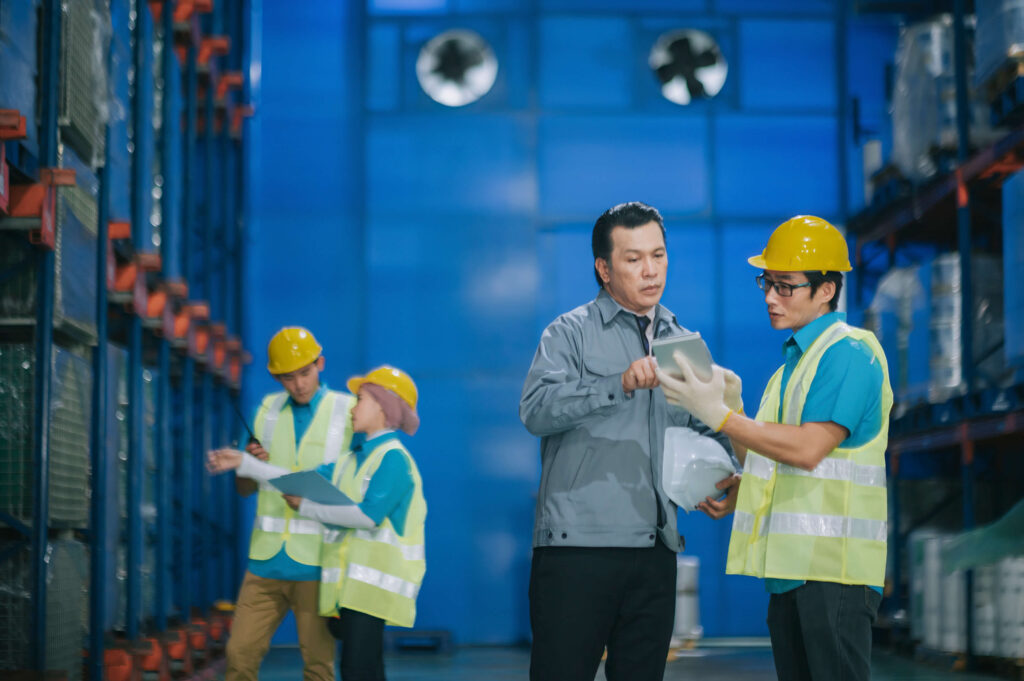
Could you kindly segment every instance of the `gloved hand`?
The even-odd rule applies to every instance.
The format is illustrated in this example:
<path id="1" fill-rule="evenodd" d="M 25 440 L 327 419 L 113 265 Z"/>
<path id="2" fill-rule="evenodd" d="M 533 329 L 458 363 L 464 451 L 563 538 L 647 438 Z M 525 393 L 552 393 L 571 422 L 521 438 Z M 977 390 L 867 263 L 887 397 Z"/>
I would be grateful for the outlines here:
<path id="1" fill-rule="evenodd" d="M 715 431 L 720 431 L 732 410 L 723 402 L 726 389 L 725 380 L 725 369 L 717 365 L 712 365 L 712 377 L 710 381 L 704 382 L 697 378 L 689 361 L 683 353 L 676 351 L 673 356 L 683 375 L 683 381 L 666 374 L 660 367 L 656 371 L 661 387 L 669 403 L 683 408 Z"/>
<path id="2" fill-rule="evenodd" d="M 723 367 L 725 379 L 724 404 L 736 413 L 743 413 L 742 386 L 742 382 L 739 376 L 732 371 Z"/>

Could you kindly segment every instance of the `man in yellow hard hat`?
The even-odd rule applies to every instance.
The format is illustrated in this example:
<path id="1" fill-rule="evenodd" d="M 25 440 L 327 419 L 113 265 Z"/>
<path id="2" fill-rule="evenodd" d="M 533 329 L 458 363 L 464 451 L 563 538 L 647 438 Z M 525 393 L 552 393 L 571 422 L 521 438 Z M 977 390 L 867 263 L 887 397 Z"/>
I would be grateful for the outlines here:
<path id="1" fill-rule="evenodd" d="M 268 650 L 273 634 L 289 610 L 294 613 L 306 681 L 333 681 L 335 643 L 318 611 L 323 524 L 290 508 L 280 493 L 264 483 L 260 488 L 250 545 L 249 564 L 238 597 L 231 634 L 226 651 L 227 662 L 226 681 L 257 680 L 260 663 Z M 319 378 L 325 362 L 321 348 L 311 332 L 301 327 L 285 327 L 269 340 L 267 369 L 285 390 L 266 395 L 258 409 L 253 428 L 256 438 L 245 449 L 255 457 L 291 472 L 334 462 L 342 452 L 348 451 L 352 435 L 351 410 L 356 401 L 351 394 L 328 390 Z"/>
<path id="2" fill-rule="evenodd" d="M 887 533 L 887 503 L 885 459 L 892 395 L 885 356 L 873 333 L 846 324 L 844 315 L 836 311 L 844 271 L 850 271 L 846 241 L 836 227 L 815 216 L 796 216 L 777 227 L 762 254 L 748 258 L 761 272 L 755 279 L 763 293 L 771 327 L 793 331 L 783 346 L 785 360 L 766 387 L 755 419 L 744 416 L 738 392 L 727 387 L 739 383 L 733 373 L 715 365 L 711 381 L 700 381 L 683 355 L 674 356 L 682 375 L 670 375 L 668 366 L 657 371 L 667 402 L 684 407 L 714 429 L 728 435 L 744 465 L 741 485 L 732 477 L 719 484 L 731 489 L 723 501 L 708 499 L 698 507 L 715 519 L 736 510 L 725 571 L 763 578 L 770 594 L 768 622 L 777 674 L 780 680 L 870 679 L 871 630 L 880 600 L 885 570 Z"/>

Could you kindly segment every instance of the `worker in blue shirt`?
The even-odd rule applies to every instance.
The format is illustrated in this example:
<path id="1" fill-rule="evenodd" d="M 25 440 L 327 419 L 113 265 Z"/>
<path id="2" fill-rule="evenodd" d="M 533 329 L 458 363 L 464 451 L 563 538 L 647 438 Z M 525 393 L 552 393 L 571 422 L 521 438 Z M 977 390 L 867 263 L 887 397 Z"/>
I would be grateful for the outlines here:
<path id="1" fill-rule="evenodd" d="M 255 681 L 273 634 L 289 610 L 294 614 L 304 666 L 304 681 L 333 681 L 335 644 L 319 614 L 320 560 L 323 529 L 320 522 L 292 510 L 272 487 L 260 487 L 250 546 L 248 567 L 237 599 L 232 628 L 226 651 L 226 681 Z M 247 446 L 252 458 L 283 469 L 310 468 L 331 462 L 349 448 L 352 435 L 351 411 L 356 399 L 350 394 L 328 390 L 319 378 L 325 364 L 321 346 L 307 329 L 287 326 L 276 333 L 268 344 L 268 370 L 284 390 L 266 395 L 257 411 L 253 429 L 256 436 Z M 239 491 L 244 494 L 256 491 L 256 482 L 243 474 L 237 477 Z"/>
<path id="2" fill-rule="evenodd" d="M 777 227 L 762 254 L 748 258 L 762 272 L 755 279 L 763 292 L 771 327 L 794 332 L 784 345 L 784 363 L 768 383 L 755 418 L 744 417 L 738 376 L 716 365 L 709 382 L 701 381 L 682 353 L 674 354 L 679 375 L 669 375 L 670 367 L 659 367 L 656 372 L 668 402 L 684 407 L 715 430 L 727 435 L 744 466 L 741 484 L 737 475 L 718 484 L 729 491 L 724 500 L 707 499 L 698 507 L 715 519 L 735 510 L 726 571 L 764 578 L 769 594 L 768 624 L 778 679 L 788 681 L 869 680 L 872 627 L 883 592 L 888 527 L 885 460 L 892 395 L 884 353 L 873 333 L 847 325 L 843 314 L 836 312 L 843 272 L 851 270 L 845 239 L 831 223 L 813 216 L 796 216 Z"/>
<path id="3" fill-rule="evenodd" d="M 388 365 L 349 380 L 348 388 L 359 396 L 352 413 L 353 448 L 335 461 L 315 468 L 355 503 L 329 506 L 291 495 L 282 495 L 291 510 L 318 523 L 323 533 L 320 563 L 319 613 L 328 619 L 328 630 L 342 642 L 341 673 L 343 681 L 383 681 L 383 629 L 386 624 L 408 627 L 414 625 L 416 600 L 425 570 L 424 531 L 426 509 L 419 472 L 411 455 L 394 433 L 397 428 L 411 435 L 419 428 L 416 387 L 407 374 Z M 236 469 L 238 475 L 265 483 L 292 471 L 231 449 L 220 449 L 208 454 L 208 469 L 215 473 Z"/>

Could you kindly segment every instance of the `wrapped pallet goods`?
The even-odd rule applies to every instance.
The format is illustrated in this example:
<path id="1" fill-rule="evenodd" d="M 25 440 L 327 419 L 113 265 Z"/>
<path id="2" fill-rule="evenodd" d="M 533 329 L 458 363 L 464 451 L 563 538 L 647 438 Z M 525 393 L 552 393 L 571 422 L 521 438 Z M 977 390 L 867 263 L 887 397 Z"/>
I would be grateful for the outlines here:
<path id="1" fill-rule="evenodd" d="M 958 142 L 957 130 L 952 18 L 948 15 L 941 15 L 935 19 L 906 26 L 901 31 L 896 57 L 896 74 L 892 98 L 892 128 L 893 138 L 892 161 L 907 179 L 914 183 L 921 183 L 943 171 L 943 157 L 954 157 Z M 991 126 L 987 99 L 979 92 L 972 91 L 970 95 L 970 138 L 973 145 L 984 145 L 994 140 L 997 134 Z"/>
<path id="2" fill-rule="evenodd" d="M 976 32 L 976 39 L 974 43 L 975 69 L 975 82 L 980 85 L 988 82 L 1008 59 L 1019 59 L 1024 56 L 1024 0 L 975 0 Z"/>

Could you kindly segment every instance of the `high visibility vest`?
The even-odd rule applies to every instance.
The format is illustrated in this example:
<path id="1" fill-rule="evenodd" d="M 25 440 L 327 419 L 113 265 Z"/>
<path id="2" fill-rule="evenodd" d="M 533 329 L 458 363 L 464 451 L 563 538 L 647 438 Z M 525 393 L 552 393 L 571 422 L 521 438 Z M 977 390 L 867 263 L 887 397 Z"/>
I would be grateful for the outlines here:
<path id="1" fill-rule="evenodd" d="M 782 424 L 799 425 L 808 392 L 824 352 L 843 338 L 853 338 L 868 346 L 883 370 L 881 428 L 872 440 L 860 446 L 835 449 L 811 471 L 779 463 L 751 451 L 747 452 L 730 541 L 726 572 L 765 578 L 824 581 L 848 584 L 880 585 L 884 583 L 887 534 L 887 494 L 884 454 L 887 447 L 889 415 L 893 400 L 885 356 L 874 334 L 838 321 L 827 328 L 811 345 L 795 366 L 784 395 L 779 395 L 783 368 L 776 371 L 765 391 L 755 420 L 777 424 L 782 399 Z"/>
<path id="2" fill-rule="evenodd" d="M 403 533 L 399 535 L 387 517 L 374 529 L 329 528 L 324 532 L 320 593 L 320 614 L 324 616 L 336 615 L 338 608 L 346 608 L 384 619 L 388 625 L 411 627 L 415 621 L 417 596 L 425 571 L 424 531 L 426 506 L 422 493 L 422 482 L 414 459 L 398 439 L 389 439 L 374 448 L 362 463 L 357 467 L 355 453 L 350 453 L 336 463 L 333 483 L 357 503 L 363 500 L 371 479 L 388 451 L 397 450 L 406 458 L 414 484 Z"/>
<path id="3" fill-rule="evenodd" d="M 348 450 L 352 434 L 351 411 L 356 399 L 346 393 L 326 391 L 321 398 L 314 416 L 297 449 L 292 409 L 286 391 L 266 395 L 257 414 L 253 430 L 269 454 L 268 463 L 293 471 L 312 469 L 337 459 L 340 453 Z M 260 484 L 256 515 L 251 536 L 249 558 L 257 560 L 271 559 L 284 546 L 287 555 L 298 563 L 314 566 L 319 565 L 323 525 L 317 521 L 302 517 L 285 503 L 280 492 L 266 482 Z"/>

